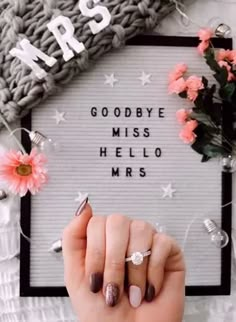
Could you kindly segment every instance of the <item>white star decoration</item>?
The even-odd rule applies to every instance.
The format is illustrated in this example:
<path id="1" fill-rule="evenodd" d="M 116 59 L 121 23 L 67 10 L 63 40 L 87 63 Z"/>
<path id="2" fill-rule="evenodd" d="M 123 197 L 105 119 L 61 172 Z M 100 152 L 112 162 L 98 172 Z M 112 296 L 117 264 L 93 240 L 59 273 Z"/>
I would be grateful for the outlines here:
<path id="1" fill-rule="evenodd" d="M 84 193 L 78 192 L 78 196 L 74 199 L 76 203 L 77 202 L 78 204 L 82 204 L 80 203 L 82 202 L 88 198 L 88 194 L 86 193 L 82 194 Z"/>
<path id="2" fill-rule="evenodd" d="M 109 85 L 113 88 L 116 82 L 118 82 L 118 79 L 115 78 L 114 73 L 113 73 L 109 75 L 105 74 L 107 75 L 104 75 L 106 80 L 105 80 L 104 84 Z"/>
<path id="3" fill-rule="evenodd" d="M 150 74 L 146 74 L 143 70 L 142 75 L 137 79 L 141 80 L 142 84 L 142 86 L 144 86 L 152 82 L 151 81 L 150 79 L 152 75 Z"/>
<path id="4" fill-rule="evenodd" d="M 65 122 L 66 121 L 65 117 L 64 117 L 66 113 L 64 112 L 60 112 L 57 110 L 56 109 L 55 114 L 55 115 L 51 117 L 56 120 L 56 123 L 58 126 L 61 122 Z"/>
<path id="5" fill-rule="evenodd" d="M 165 187 L 162 187 L 163 193 L 162 198 L 167 198 L 165 197 L 173 198 L 173 194 L 177 191 L 176 190 L 172 188 L 172 184 L 171 183 L 169 184 Z"/>

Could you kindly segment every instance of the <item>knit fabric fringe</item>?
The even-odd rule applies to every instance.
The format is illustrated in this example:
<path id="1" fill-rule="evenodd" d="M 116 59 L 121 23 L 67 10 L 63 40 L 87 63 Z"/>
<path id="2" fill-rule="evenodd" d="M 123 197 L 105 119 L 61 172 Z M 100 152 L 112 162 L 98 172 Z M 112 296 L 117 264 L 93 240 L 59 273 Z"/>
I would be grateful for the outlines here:
<path id="1" fill-rule="evenodd" d="M 102 0 L 101 4 L 107 7 L 112 17 L 110 25 L 98 34 L 94 35 L 89 28 L 88 23 L 90 18 L 82 16 L 79 9 L 78 1 L 70 0 L 1 0 L 0 5 L 0 105 L 0 111 L 7 121 L 11 122 L 27 114 L 30 109 L 37 105 L 57 88 L 69 82 L 74 76 L 87 69 L 91 63 L 113 48 L 119 48 L 123 46 L 127 40 L 147 30 L 153 30 L 160 21 L 176 7 L 173 0 Z M 51 20 L 60 15 L 64 15 L 70 18 L 75 28 L 75 36 L 79 41 L 84 43 L 86 50 L 67 62 L 63 61 L 62 54 L 63 54 L 52 33 L 47 29 L 47 25 Z M 17 46 L 19 41 L 26 37 L 33 45 L 48 55 L 57 59 L 57 63 L 50 69 L 45 79 L 39 80 L 28 67 L 17 58 L 13 58 L 9 53 L 11 49 Z"/>

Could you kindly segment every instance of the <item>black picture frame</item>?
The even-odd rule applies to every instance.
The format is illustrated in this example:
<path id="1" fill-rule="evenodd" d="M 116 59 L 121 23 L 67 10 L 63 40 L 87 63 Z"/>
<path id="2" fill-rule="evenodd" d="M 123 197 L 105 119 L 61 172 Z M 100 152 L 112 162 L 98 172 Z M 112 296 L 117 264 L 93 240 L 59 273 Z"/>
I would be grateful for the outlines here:
<path id="1" fill-rule="evenodd" d="M 69 296 L 65 287 L 34 287 L 30 285 L 30 244 L 21 234 L 20 247 L 21 251 L 20 256 L 20 296 L 25 297 L 58 296 L 62 297 Z M 186 295 L 189 296 L 212 295 L 230 295 L 231 277 L 231 241 L 226 247 L 222 249 L 221 256 L 221 285 L 195 286 L 186 286 Z M 189 47 L 196 47 L 199 42 L 198 38 L 192 37 L 161 36 L 151 34 L 153 35 L 146 35 L 138 36 L 128 41 L 126 45 L 135 46 L 166 46 Z M 230 203 L 232 200 L 232 177 L 231 173 L 222 172 L 222 205 L 229 204 L 222 208 L 222 227 L 228 234 L 231 238 L 232 216 L 232 207 Z M 24 234 L 30 237 L 31 233 L 31 197 L 29 193 L 21 199 L 21 226 Z M 223 127 L 227 132 L 228 137 L 233 133 L 232 114 L 228 109 L 227 114 L 223 115 Z M 232 39 L 224 39 L 216 38 L 212 40 L 215 48 L 232 49 Z M 31 149 L 31 143 L 27 134 L 28 133 L 22 132 L 22 142 L 28 153 Z M 31 130 L 31 112 L 27 116 L 22 119 L 22 126 Z"/>

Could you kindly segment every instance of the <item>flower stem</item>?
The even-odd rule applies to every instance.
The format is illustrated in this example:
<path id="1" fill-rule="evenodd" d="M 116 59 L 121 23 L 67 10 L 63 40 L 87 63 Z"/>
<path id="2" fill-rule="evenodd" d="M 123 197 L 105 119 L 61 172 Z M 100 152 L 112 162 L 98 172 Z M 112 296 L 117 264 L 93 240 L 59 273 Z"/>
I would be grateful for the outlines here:
<path id="1" fill-rule="evenodd" d="M 15 142 L 23 154 L 27 154 L 26 151 L 21 143 L 14 134 L 12 130 L 5 119 L 1 113 L 0 114 L 0 119 L 3 124 L 12 136 L 12 132 L 13 133 L 13 137 Z"/>

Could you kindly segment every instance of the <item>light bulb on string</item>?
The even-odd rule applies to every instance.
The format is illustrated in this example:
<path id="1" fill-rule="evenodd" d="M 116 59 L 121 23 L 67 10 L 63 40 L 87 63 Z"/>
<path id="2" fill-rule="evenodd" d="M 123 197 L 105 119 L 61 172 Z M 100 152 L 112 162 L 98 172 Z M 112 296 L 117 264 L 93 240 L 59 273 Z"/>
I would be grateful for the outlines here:
<path id="1" fill-rule="evenodd" d="M 217 225 L 213 220 L 209 219 L 205 219 L 203 223 L 206 230 L 210 236 L 210 239 L 213 244 L 218 248 L 223 248 L 227 246 L 229 242 L 229 238 L 228 234 Z"/>
<path id="2" fill-rule="evenodd" d="M 194 20 L 185 12 L 185 8 L 184 4 L 177 0 L 173 0 L 174 3 L 177 11 L 180 15 L 183 26 L 188 27 L 189 27 L 190 23 L 196 26 L 200 29 L 206 27 L 208 27 L 214 31 L 216 37 L 221 38 L 228 38 L 233 37 L 232 29 L 228 25 L 224 23 L 220 17 L 216 16 L 217 17 L 212 17 L 205 26 Z"/>
<path id="3" fill-rule="evenodd" d="M 30 141 L 34 144 L 37 148 L 48 156 L 50 156 L 60 151 L 60 147 L 61 148 L 59 143 L 46 136 L 40 132 L 38 131 L 29 131 L 28 129 L 24 128 L 18 128 L 11 132 L 11 136 L 12 135 L 17 131 L 22 130 L 26 132 L 29 136 Z"/>
<path id="4" fill-rule="evenodd" d="M 222 168 L 222 171 L 228 173 L 232 173 L 236 171 L 236 162 L 235 158 L 231 155 L 227 155 L 229 156 L 224 156 L 220 159 Z"/>
<path id="5" fill-rule="evenodd" d="M 216 16 L 214 17 L 213 17 L 208 21 L 207 26 L 212 29 L 215 33 L 215 36 L 219 38 L 228 38 L 232 37 L 232 30 L 227 24 L 223 23 L 221 18 L 217 16 Z"/>
<path id="6" fill-rule="evenodd" d="M 47 137 L 41 133 L 37 131 L 30 131 L 29 133 L 29 137 L 32 143 L 36 145 L 41 151 L 48 155 L 51 155 L 56 153 L 60 151 L 60 147 L 59 143 L 54 141 L 50 138 Z"/>

